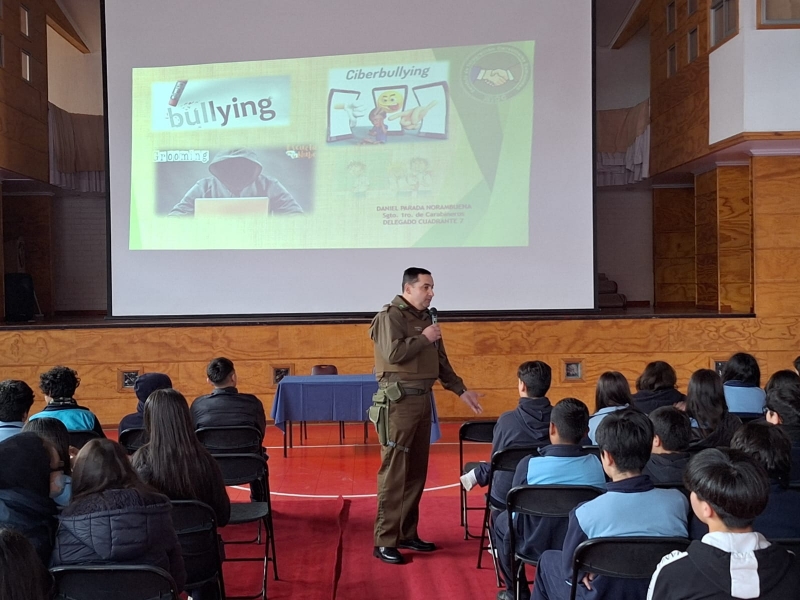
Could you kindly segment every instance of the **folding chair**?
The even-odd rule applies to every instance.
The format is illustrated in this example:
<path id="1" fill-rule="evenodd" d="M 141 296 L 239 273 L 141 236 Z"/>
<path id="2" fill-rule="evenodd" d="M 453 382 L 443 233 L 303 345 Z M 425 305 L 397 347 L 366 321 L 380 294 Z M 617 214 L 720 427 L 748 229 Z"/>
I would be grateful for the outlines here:
<path id="1" fill-rule="evenodd" d="M 581 447 L 584 451 L 595 456 L 599 459 L 600 459 L 600 454 L 601 452 L 599 446 L 595 445 L 585 445 Z"/>
<path id="2" fill-rule="evenodd" d="M 122 431 L 119 435 L 119 442 L 125 449 L 129 455 L 133 454 L 140 448 L 147 443 L 147 434 L 145 428 L 132 428 Z"/>
<path id="3" fill-rule="evenodd" d="M 50 569 L 55 582 L 55 600 L 107 600 L 111 597 L 115 600 L 179 600 L 179 592 L 171 575 L 162 569 L 147 565 L 86 565 L 84 566 L 63 566 Z"/>
<path id="4" fill-rule="evenodd" d="M 212 583 L 216 588 L 218 600 L 225 600 L 225 592 L 220 551 L 220 542 L 217 531 L 216 516 L 213 509 L 206 504 L 195 500 L 172 500 L 172 520 L 181 548 L 187 574 L 187 580 L 185 587 L 192 596 L 192 590 Z"/>
<path id="5" fill-rule="evenodd" d="M 227 541 L 226 544 L 262 544 L 261 532 L 263 527 L 267 538 L 264 542 L 263 573 L 263 580 L 261 593 L 243 598 L 266 598 L 267 580 L 267 563 L 272 560 L 274 579 L 278 579 L 277 566 L 275 552 L 274 533 L 272 527 L 270 504 L 266 502 L 251 502 L 247 503 L 232 503 L 229 525 L 248 523 L 258 523 L 257 536 L 251 540 L 245 540 Z M 267 464 L 263 456 L 255 454 L 215 454 L 214 457 L 221 469 L 226 486 L 247 484 L 259 480 L 268 481 Z M 232 558 L 227 561 L 261 561 L 261 558 Z M 270 558 L 270 547 L 273 552 Z"/>
<path id="6" fill-rule="evenodd" d="M 506 510 L 505 500 L 501 506 L 493 499 L 491 494 L 493 485 L 494 474 L 498 472 L 515 472 L 518 463 L 525 457 L 537 453 L 541 446 L 526 446 L 524 447 L 514 447 L 499 451 L 493 454 L 491 460 L 488 487 L 486 497 L 479 548 L 477 568 L 481 568 L 484 549 L 490 551 L 495 572 L 497 588 L 502 586 L 492 535 L 488 535 L 489 523 L 493 506 L 496 511 Z"/>
<path id="7" fill-rule="evenodd" d="M 685 551 L 691 540 L 684 538 L 646 537 L 619 537 L 617 538 L 595 538 L 582 542 L 576 549 L 573 556 L 572 565 L 570 600 L 575 600 L 579 578 L 579 572 L 583 571 L 605 576 L 630 579 L 649 579 L 655 571 L 662 558 L 673 551 Z"/>
<path id="8" fill-rule="evenodd" d="M 75 431 L 68 431 L 70 446 L 80 449 L 91 440 L 97 438 L 101 437 L 98 433 L 92 430 L 77 430 Z"/>
<path id="9" fill-rule="evenodd" d="M 493 430 L 497 420 L 485 420 L 483 421 L 472 421 L 463 423 L 459 430 L 459 454 L 460 476 L 476 467 L 479 463 L 472 462 L 464 464 L 464 442 L 485 443 L 492 443 L 493 439 Z M 476 507 L 470 507 L 467 502 L 467 492 L 461 485 L 460 490 L 460 506 L 461 524 L 464 528 L 464 539 L 477 538 L 477 536 L 469 532 L 468 517 L 468 511 L 483 510 L 484 506 Z"/>
<path id="10" fill-rule="evenodd" d="M 520 599 L 519 580 L 519 573 L 526 563 L 533 566 L 538 565 L 538 559 L 526 556 L 516 551 L 516 530 L 513 515 L 528 515 L 538 517 L 568 519 L 571 511 L 580 504 L 591 500 L 602 494 L 604 490 L 589 486 L 565 485 L 541 485 L 529 486 L 517 486 L 508 492 L 506 504 L 508 517 L 510 550 L 508 557 L 508 563 L 511 567 L 512 581 L 512 588 L 515 592 L 515 598 Z M 554 540 L 554 549 L 559 548 L 563 545 L 563 540 Z"/>

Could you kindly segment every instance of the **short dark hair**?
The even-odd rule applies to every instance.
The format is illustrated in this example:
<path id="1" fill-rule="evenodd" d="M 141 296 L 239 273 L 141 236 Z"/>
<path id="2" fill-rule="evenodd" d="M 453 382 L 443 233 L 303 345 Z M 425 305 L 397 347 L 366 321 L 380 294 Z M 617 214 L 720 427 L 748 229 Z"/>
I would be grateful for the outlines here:
<path id="1" fill-rule="evenodd" d="M 766 399 L 766 405 L 767 409 L 778 414 L 783 424 L 789 426 L 800 426 L 800 382 L 778 386 L 771 388 L 767 394 Z"/>
<path id="2" fill-rule="evenodd" d="M 213 384 L 218 385 L 226 381 L 234 371 L 234 364 L 230 359 L 223 357 L 217 357 L 208 364 L 206 372 L 208 378 Z"/>
<path id="3" fill-rule="evenodd" d="M 764 388 L 765 393 L 769 393 L 773 388 L 795 383 L 800 383 L 800 375 L 792 370 L 785 369 L 777 371 L 770 376 Z"/>
<path id="4" fill-rule="evenodd" d="M 649 414 L 649 418 L 653 425 L 654 435 L 659 436 L 663 448 L 670 452 L 680 452 L 688 449 L 692 440 L 691 421 L 686 413 L 672 406 L 663 406 L 654 410 Z"/>
<path id="5" fill-rule="evenodd" d="M 788 488 L 792 463 L 792 442 L 784 430 L 764 422 L 751 421 L 745 424 L 737 430 L 732 439 L 730 447 L 743 452 L 752 458 L 765 469 L 769 477 L 779 482 L 783 487 Z"/>
<path id="6" fill-rule="evenodd" d="M 649 418 L 638 410 L 632 409 L 621 409 L 608 414 L 603 418 L 596 431 L 596 438 L 599 448 L 611 455 L 617 467 L 621 472 L 632 473 L 641 473 L 650 458 L 653 439 L 653 426 Z"/>
<path id="7" fill-rule="evenodd" d="M 641 375 L 636 380 L 635 385 L 636 391 L 653 391 L 676 388 L 677 380 L 677 376 L 675 370 L 669 363 L 662 361 L 654 361 L 647 364 Z"/>
<path id="8" fill-rule="evenodd" d="M 755 357 L 747 353 L 736 353 L 726 362 L 722 372 L 721 378 L 723 383 L 734 380 L 753 386 L 760 386 L 760 381 L 761 375 L 759 366 Z"/>
<path id="9" fill-rule="evenodd" d="M 540 398 L 546 396 L 551 384 L 552 372 L 550 366 L 546 363 L 542 361 L 528 361 L 521 364 L 518 369 L 517 376 L 525 385 L 527 389 L 527 396 L 533 398 Z"/>
<path id="10" fill-rule="evenodd" d="M 56 366 L 40 375 L 40 389 L 45 395 L 55 399 L 68 398 L 72 398 L 80 382 L 76 371 L 65 366 Z"/>
<path id="11" fill-rule="evenodd" d="M 34 400 L 34 392 L 26 382 L 19 380 L 9 380 L 0 381 L 0 421 L 7 422 L 23 421 L 25 415 L 29 412 Z"/>
<path id="12" fill-rule="evenodd" d="M 575 398 L 567 397 L 556 403 L 551 412 L 550 421 L 555 427 L 559 435 L 564 442 L 578 445 L 585 438 L 588 429 L 589 413 L 588 408 L 585 403 Z"/>
<path id="13" fill-rule="evenodd" d="M 692 374 L 688 383 L 686 399 L 686 411 L 690 417 L 694 418 L 703 437 L 707 437 L 723 420 L 728 411 L 721 379 L 717 373 L 710 369 L 699 369 Z"/>
<path id="14" fill-rule="evenodd" d="M 684 484 L 689 491 L 695 493 L 699 499 L 706 502 L 711 506 L 727 527 L 734 529 L 739 529 L 751 526 L 756 517 L 762 513 L 767 505 L 769 494 L 769 482 L 766 471 L 751 458 L 739 450 L 713 448 L 703 450 L 690 459 L 684 474 Z"/>
<path id="15" fill-rule="evenodd" d="M 60 459 L 64 466 L 63 471 L 65 475 L 71 475 L 71 470 L 69 449 L 70 445 L 69 433 L 64 423 L 57 419 L 49 417 L 43 417 L 28 421 L 22 429 L 23 432 L 31 432 L 36 434 L 45 441 L 49 443 L 54 447 L 58 454 Z"/>
<path id="16" fill-rule="evenodd" d="M 423 268 L 417 267 L 409 267 L 404 271 L 403 275 L 401 291 L 404 291 L 406 285 L 412 285 L 417 282 L 421 275 L 431 275 L 430 271 Z"/>
<path id="17" fill-rule="evenodd" d="M 595 398 L 596 402 L 596 410 L 616 406 L 632 405 L 633 401 L 630 390 L 630 386 L 625 376 L 618 372 L 614 371 L 608 371 L 601 374 L 597 381 Z"/>
<path id="18" fill-rule="evenodd" d="M 795 358 L 793 362 L 793 365 L 796 371 L 798 371 L 799 374 L 800 372 L 800 356 L 799 356 Z"/>

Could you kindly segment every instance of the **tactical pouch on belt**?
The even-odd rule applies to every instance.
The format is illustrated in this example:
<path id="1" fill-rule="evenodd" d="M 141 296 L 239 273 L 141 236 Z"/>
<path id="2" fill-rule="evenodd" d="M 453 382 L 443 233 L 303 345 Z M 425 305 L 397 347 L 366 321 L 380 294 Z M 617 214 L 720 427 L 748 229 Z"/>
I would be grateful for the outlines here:
<path id="1" fill-rule="evenodd" d="M 379 441 L 382 446 L 387 446 L 389 439 L 389 421 L 388 417 L 389 403 L 399 401 L 403 396 L 403 391 L 399 383 L 392 383 L 385 387 L 378 390 L 373 396 L 373 404 L 368 410 L 368 418 L 375 426 Z"/>

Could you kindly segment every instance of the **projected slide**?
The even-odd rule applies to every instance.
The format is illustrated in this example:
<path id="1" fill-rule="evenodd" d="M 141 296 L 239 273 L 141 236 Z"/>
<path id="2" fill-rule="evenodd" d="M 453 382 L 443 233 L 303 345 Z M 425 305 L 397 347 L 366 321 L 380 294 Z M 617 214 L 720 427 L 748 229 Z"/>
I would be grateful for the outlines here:
<path id="1" fill-rule="evenodd" d="M 133 69 L 131 191 L 129 250 L 449 248 L 529 246 L 530 165 L 533 130 L 534 41 L 498 44 L 294 59 Z"/>

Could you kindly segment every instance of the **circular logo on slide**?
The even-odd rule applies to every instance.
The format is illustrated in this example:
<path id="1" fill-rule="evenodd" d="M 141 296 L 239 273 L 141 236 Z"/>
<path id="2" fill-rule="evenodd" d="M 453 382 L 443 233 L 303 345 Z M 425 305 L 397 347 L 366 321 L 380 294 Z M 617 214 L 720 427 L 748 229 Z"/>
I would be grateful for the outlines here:
<path id="1" fill-rule="evenodd" d="M 523 52 L 513 46 L 507 45 L 495 45 L 483 48 L 473 54 L 466 60 L 462 69 L 462 83 L 467 92 L 479 101 L 487 103 L 496 103 L 504 101 L 518 94 L 530 80 L 532 71 L 530 62 Z"/>

